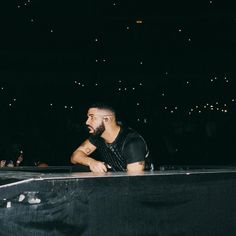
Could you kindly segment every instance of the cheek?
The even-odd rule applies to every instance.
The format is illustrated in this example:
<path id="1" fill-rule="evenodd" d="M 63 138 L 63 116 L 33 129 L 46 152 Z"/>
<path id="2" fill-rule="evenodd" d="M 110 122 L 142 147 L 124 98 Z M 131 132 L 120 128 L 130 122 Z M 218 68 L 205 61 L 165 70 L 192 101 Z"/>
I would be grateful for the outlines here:
<path id="1" fill-rule="evenodd" d="M 97 128 L 101 126 L 102 124 L 102 122 L 100 121 L 95 122 L 93 123 L 93 127 Z"/>
<path id="2" fill-rule="evenodd" d="M 86 123 L 86 124 L 94 128 L 96 128 L 98 126 L 98 122 L 90 120 Z"/>

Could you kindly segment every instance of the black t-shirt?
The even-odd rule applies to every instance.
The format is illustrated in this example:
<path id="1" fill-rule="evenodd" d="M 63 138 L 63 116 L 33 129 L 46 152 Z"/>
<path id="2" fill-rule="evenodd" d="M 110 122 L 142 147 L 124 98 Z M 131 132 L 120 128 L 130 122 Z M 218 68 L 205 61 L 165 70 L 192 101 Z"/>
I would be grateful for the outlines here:
<path id="1" fill-rule="evenodd" d="M 100 136 L 96 136 L 90 135 L 89 140 L 93 145 L 97 147 L 97 149 L 100 154 L 100 161 L 104 162 L 111 167 L 111 171 L 126 171 L 126 165 L 132 163 L 142 161 L 148 162 L 148 158 L 149 152 L 147 145 L 143 137 L 134 130 L 130 128 L 121 126 L 120 132 L 113 143 L 106 143 L 104 139 Z"/>

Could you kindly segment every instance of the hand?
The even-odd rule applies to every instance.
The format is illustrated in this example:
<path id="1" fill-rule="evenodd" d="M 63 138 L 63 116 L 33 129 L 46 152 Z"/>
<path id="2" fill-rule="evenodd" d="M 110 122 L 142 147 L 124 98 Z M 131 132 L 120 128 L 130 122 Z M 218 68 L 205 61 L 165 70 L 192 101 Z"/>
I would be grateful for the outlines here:
<path id="1" fill-rule="evenodd" d="M 1 160 L 0 165 L 0 167 L 5 167 L 6 161 L 7 160 Z"/>
<path id="2" fill-rule="evenodd" d="M 104 173 L 108 171 L 107 170 L 105 163 L 99 161 L 93 160 L 91 160 L 90 164 L 89 162 L 89 167 L 92 172 L 100 173 Z"/>
<path id="3" fill-rule="evenodd" d="M 16 165 L 17 166 L 21 165 L 20 164 L 23 160 L 23 155 L 22 154 L 17 158 Z"/>

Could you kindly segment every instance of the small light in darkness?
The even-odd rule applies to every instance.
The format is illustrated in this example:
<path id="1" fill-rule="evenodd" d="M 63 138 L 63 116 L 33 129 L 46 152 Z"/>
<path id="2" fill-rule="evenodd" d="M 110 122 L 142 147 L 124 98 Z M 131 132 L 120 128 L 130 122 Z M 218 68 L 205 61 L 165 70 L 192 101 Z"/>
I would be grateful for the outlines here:
<path id="1" fill-rule="evenodd" d="M 136 20 L 137 25 L 138 24 L 142 24 L 144 22 L 141 20 Z"/>

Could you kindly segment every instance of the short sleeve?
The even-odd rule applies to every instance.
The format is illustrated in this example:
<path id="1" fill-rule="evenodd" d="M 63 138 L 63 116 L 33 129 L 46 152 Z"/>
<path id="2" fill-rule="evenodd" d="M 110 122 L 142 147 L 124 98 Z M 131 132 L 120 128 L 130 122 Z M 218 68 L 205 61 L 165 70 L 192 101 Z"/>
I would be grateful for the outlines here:
<path id="1" fill-rule="evenodd" d="M 101 144 L 101 139 L 100 141 L 99 137 L 93 136 L 92 135 L 88 137 L 89 142 L 94 145 L 94 146 L 99 147 L 100 144 L 101 146 L 100 142 Z"/>
<path id="2" fill-rule="evenodd" d="M 128 139 L 128 140 L 124 145 L 123 154 L 126 160 L 127 165 L 128 164 L 141 161 L 145 161 L 145 157 L 147 154 L 147 146 L 144 140 L 139 136 L 135 136 Z"/>

